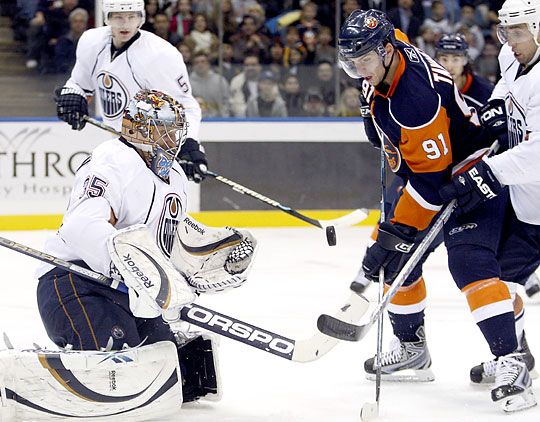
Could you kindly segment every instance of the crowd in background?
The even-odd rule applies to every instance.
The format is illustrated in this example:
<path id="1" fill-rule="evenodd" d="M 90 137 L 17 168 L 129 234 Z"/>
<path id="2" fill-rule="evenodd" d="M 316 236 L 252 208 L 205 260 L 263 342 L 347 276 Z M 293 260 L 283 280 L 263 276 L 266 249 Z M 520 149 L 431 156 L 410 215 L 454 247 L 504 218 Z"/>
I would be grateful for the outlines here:
<path id="1" fill-rule="evenodd" d="M 200 103 L 205 117 L 249 117 L 326 116 L 349 117 L 359 115 L 358 90 L 355 81 L 343 76 L 336 63 L 335 34 L 336 28 L 336 0 L 146 0 L 146 21 L 141 29 L 152 32 L 176 46 L 187 64 L 194 95 Z M 433 57 L 437 40 L 445 33 L 461 32 L 468 42 L 470 60 L 476 72 L 494 82 L 499 76 L 497 57 L 500 46 L 495 31 L 498 10 L 502 4 L 501 0 L 345 0 L 340 3 L 341 16 L 338 22 L 343 22 L 353 9 L 383 8 L 395 26 L 407 34 L 411 41 Z M 94 26 L 94 0 L 18 0 L 12 18 L 15 38 L 26 43 L 26 67 L 40 73 L 69 73 L 75 62 L 75 52 L 78 40 L 85 30 Z"/>

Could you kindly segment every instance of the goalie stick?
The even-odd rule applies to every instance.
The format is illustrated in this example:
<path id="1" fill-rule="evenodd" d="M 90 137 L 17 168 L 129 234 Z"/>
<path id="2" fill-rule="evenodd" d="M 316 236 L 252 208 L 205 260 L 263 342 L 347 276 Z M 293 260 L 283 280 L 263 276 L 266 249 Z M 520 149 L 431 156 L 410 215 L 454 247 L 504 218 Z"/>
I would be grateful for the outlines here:
<path id="1" fill-rule="evenodd" d="M 320 315 L 317 322 L 317 326 L 320 331 L 325 334 L 341 340 L 352 341 L 358 341 L 364 338 L 368 332 L 382 314 L 391 300 L 395 295 L 413 269 L 420 260 L 451 214 L 457 200 L 452 200 L 441 213 L 427 234 L 404 266 L 391 285 L 383 299 L 372 312 L 369 319 L 365 324 L 357 325 L 326 314 Z"/>
<path id="2" fill-rule="evenodd" d="M 327 242 L 330 246 L 336 245 L 336 236 L 335 227 L 346 226 L 350 226 L 358 223 L 366 219 L 368 215 L 365 209 L 357 209 L 348 214 L 338 218 L 326 220 L 320 219 L 315 219 L 307 216 L 266 196 L 252 190 L 240 184 L 214 172 L 206 170 L 206 175 L 213 178 L 222 183 L 229 186 L 235 191 L 241 194 L 249 196 L 288 214 L 309 224 L 325 230 L 326 234 Z M 83 118 L 89 123 L 105 130 L 117 136 L 121 136 L 121 133 L 109 126 L 89 116 Z M 177 160 L 181 165 L 184 161 Z"/>
<path id="3" fill-rule="evenodd" d="M 180 319 L 196 326 L 282 358 L 297 362 L 308 362 L 316 360 L 328 353 L 338 342 L 337 338 L 330 337 L 317 331 L 308 339 L 300 340 L 292 339 L 218 312 L 200 305 L 193 303 L 182 308 Z M 104 285 L 116 288 L 119 282 L 93 271 L 0 236 L 0 245 L 12 250 L 53 265 Z M 359 320 L 367 311 L 369 304 L 368 300 L 361 295 L 352 292 L 345 305 L 338 310 L 334 316 L 349 323 L 353 323 Z"/>

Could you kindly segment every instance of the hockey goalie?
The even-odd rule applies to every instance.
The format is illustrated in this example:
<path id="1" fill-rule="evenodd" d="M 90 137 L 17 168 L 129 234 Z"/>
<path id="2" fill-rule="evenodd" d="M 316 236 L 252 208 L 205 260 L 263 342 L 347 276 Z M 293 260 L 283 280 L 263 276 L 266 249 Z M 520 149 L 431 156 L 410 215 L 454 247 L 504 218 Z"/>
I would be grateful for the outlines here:
<path id="1" fill-rule="evenodd" d="M 9 347 L 0 353 L 1 420 L 65 420 L 87 418 L 116 421 L 120 415 L 134 421 L 158 420 L 178 413 L 182 403 L 202 399 L 219 400 L 221 392 L 216 343 L 209 335 L 189 330 L 189 324 L 178 322 L 181 308 L 193 302 L 197 294 L 211 293 L 238 287 L 246 281 L 258 244 L 249 231 L 207 227 L 187 216 L 187 177 L 176 160 L 186 137 L 187 124 L 183 106 L 164 92 L 144 90 L 137 93 L 124 112 L 121 137 L 100 144 L 77 171 L 71 197 L 60 228 L 46 243 L 45 250 L 50 255 L 102 274 L 114 280 L 109 287 L 49 264 L 43 264 L 38 270 L 37 303 L 42 320 L 48 335 L 59 350 L 17 350 Z"/>

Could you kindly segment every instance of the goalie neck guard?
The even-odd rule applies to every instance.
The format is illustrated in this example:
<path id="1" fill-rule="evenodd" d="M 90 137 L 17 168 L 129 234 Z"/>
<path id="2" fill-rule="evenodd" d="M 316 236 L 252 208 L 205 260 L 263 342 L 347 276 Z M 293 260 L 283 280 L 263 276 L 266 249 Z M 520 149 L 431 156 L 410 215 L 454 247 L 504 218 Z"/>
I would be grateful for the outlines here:
<path id="1" fill-rule="evenodd" d="M 166 180 L 175 159 L 182 145 L 185 141 L 187 133 L 187 123 L 183 106 L 170 96 L 159 91 L 151 90 L 140 90 L 129 103 L 124 113 L 122 124 L 122 138 L 135 147 L 140 153 L 149 168 L 159 177 Z"/>

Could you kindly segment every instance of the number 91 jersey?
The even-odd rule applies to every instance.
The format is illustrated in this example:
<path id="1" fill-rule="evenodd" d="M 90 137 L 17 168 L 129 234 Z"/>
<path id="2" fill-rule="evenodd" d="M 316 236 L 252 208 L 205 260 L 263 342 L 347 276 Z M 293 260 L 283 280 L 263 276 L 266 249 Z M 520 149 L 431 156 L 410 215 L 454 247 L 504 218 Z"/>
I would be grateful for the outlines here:
<path id="1" fill-rule="evenodd" d="M 165 40 L 149 32 L 141 30 L 119 50 L 113 51 L 111 29 L 106 26 L 88 30 L 82 35 L 78 43 L 76 64 L 66 85 L 88 95 L 93 95 L 98 104 L 99 111 L 105 123 L 120 131 L 123 113 L 130 99 L 141 89 L 152 89 L 161 91 L 171 96 L 181 103 L 186 108 L 186 117 L 189 123 L 187 136 L 197 140 L 201 116 L 200 104 L 193 98 L 186 67 L 180 52 Z"/>
<path id="2" fill-rule="evenodd" d="M 422 230 L 427 228 L 432 219 L 441 209 L 443 203 L 438 192 L 443 185 L 449 182 L 453 165 L 463 160 L 476 151 L 489 146 L 491 142 L 480 125 L 475 110 L 468 106 L 446 70 L 423 52 L 408 44 L 401 42 L 397 42 L 398 67 L 392 81 L 385 92 L 375 89 L 371 109 L 375 124 L 382 138 L 387 161 L 392 171 L 405 180 L 406 184 L 398 201 L 394 205 L 392 222 L 404 224 Z"/>

